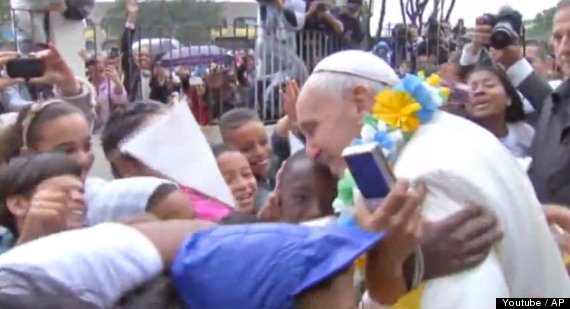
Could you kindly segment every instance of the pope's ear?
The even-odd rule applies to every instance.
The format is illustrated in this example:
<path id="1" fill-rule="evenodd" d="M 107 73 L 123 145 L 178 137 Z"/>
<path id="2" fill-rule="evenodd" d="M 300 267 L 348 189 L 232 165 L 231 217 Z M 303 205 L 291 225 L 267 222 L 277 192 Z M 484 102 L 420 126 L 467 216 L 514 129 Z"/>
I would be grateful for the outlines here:
<path id="1" fill-rule="evenodd" d="M 362 84 L 357 84 L 352 90 L 351 94 L 356 105 L 358 113 L 364 115 L 371 112 L 374 102 L 374 94 L 372 89 Z"/>

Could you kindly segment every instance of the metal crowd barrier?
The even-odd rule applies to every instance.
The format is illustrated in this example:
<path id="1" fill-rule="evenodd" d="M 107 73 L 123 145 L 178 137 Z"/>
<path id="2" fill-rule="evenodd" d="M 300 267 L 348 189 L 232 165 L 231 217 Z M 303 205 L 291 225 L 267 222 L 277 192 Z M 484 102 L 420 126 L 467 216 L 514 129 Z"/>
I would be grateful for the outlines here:
<path id="1" fill-rule="evenodd" d="M 161 28 L 138 28 L 135 35 L 132 56 L 136 57 L 142 53 L 148 52 L 153 60 L 154 65 L 166 69 L 171 74 L 182 71 L 191 71 L 190 90 L 179 88 L 180 97 L 187 98 L 195 95 L 197 86 L 193 84 L 203 82 L 206 92 L 204 101 L 208 109 L 207 113 L 200 111 L 204 107 L 192 102 L 196 116 L 200 124 L 212 124 L 225 112 L 235 107 L 253 108 L 258 112 L 262 120 L 269 123 L 277 120 L 283 113 L 283 105 L 281 100 L 280 91 L 288 80 L 294 79 L 303 84 L 311 70 L 319 60 L 343 48 L 341 42 L 337 37 L 318 32 L 302 31 L 291 34 L 294 39 L 288 46 L 270 37 L 260 37 L 258 27 L 249 27 L 201 28 L 194 27 L 192 31 L 193 36 L 187 41 L 176 39 L 174 34 Z M 120 46 L 120 37 L 107 35 L 111 32 L 100 28 L 89 22 L 86 37 L 92 53 Z"/>
<path id="2" fill-rule="evenodd" d="M 302 85 L 319 60 L 346 47 L 345 42 L 335 35 L 316 31 L 287 32 L 283 29 L 274 30 L 272 35 L 264 34 L 261 28 L 247 24 L 213 28 L 205 28 L 195 24 L 179 25 L 172 29 L 159 26 L 136 29 L 134 37 L 130 38 L 130 48 L 121 51 L 121 36 L 123 29 L 119 27 L 124 21 L 106 21 L 100 24 L 85 20 L 86 55 L 99 55 L 101 51 L 117 51 L 126 55 L 134 60 L 145 51 L 149 54 L 154 68 L 161 68 L 168 71 L 179 97 L 190 103 L 200 124 L 214 124 L 222 113 L 236 107 L 254 108 L 265 122 L 275 122 L 284 112 L 280 93 L 287 81 L 293 79 Z M 37 11 L 4 9 L 0 17 L 1 26 L 0 48 L 5 49 L 17 49 L 25 53 L 33 50 L 37 44 L 49 41 L 49 14 Z M 389 25 L 384 34 L 389 34 L 384 38 L 391 42 L 391 62 L 396 68 L 404 61 L 416 64 L 410 43 L 400 43 L 394 36 L 393 28 Z M 143 85 L 139 85 L 139 89 L 126 89 L 137 94 L 137 99 L 142 99 Z M 186 79 L 176 75 L 182 71 L 190 72 L 191 78 Z M 131 71 L 138 61 L 129 61 L 126 69 Z M 197 100 L 197 92 L 205 91 L 203 99 Z"/>

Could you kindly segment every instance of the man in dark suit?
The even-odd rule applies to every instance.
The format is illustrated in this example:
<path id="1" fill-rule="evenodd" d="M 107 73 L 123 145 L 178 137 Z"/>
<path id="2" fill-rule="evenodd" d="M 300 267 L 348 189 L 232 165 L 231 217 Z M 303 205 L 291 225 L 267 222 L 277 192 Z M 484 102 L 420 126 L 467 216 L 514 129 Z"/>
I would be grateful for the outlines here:
<path id="1" fill-rule="evenodd" d="M 140 48 L 134 51 L 132 47 L 135 39 L 136 31 L 136 22 L 139 8 L 136 0 L 128 0 L 126 5 L 128 16 L 125 28 L 121 38 L 121 64 L 124 76 L 123 84 L 128 94 L 129 101 L 132 102 L 138 99 L 148 99 L 150 94 L 151 66 L 151 60 L 149 51 L 144 48 Z"/>
<path id="2" fill-rule="evenodd" d="M 538 116 L 534 125 L 536 132 L 531 153 L 533 161 L 528 172 L 538 197 L 544 203 L 555 203 L 570 206 L 570 82 L 568 78 L 570 74 L 570 0 L 562 0 L 558 5 L 553 24 L 553 44 L 556 58 L 565 78 L 563 83 L 555 90 L 551 88 L 547 81 L 534 71 L 530 63 L 524 58 L 522 46 L 511 46 L 497 53 L 496 59 L 505 69 L 511 81 L 533 106 Z M 473 63 L 473 59 L 480 56 L 482 47 L 487 44 L 492 30 L 490 26 L 481 25 L 476 28 L 474 41 L 464 49 L 461 61 L 462 65 Z"/>

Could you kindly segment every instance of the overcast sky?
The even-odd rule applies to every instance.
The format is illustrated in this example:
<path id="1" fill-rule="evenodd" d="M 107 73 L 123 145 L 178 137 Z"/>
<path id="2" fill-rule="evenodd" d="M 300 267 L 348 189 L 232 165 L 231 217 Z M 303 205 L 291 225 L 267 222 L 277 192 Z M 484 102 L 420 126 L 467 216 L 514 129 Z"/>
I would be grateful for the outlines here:
<path id="1" fill-rule="evenodd" d="M 501 6 L 510 5 L 521 12 L 526 19 L 533 18 L 539 12 L 545 9 L 555 6 L 559 0 L 456 0 L 456 5 L 452 19 L 453 24 L 459 18 L 464 18 L 466 22 L 467 26 L 472 26 L 476 17 L 484 13 L 489 12 L 495 13 L 499 10 Z M 401 21 L 401 15 L 399 5 L 399 0 L 387 0 L 387 7 L 386 22 L 396 23 Z M 375 8 L 374 17 L 378 19 L 378 14 L 380 7 L 381 0 L 374 0 L 377 4 Z M 96 0 L 99 2 L 114 2 L 114 0 Z M 232 0 L 240 2 L 245 0 Z M 448 4 L 451 0 L 445 0 Z M 432 12 L 430 8 L 427 12 Z"/>
<path id="2" fill-rule="evenodd" d="M 451 18 L 453 25 L 458 18 L 464 18 L 467 26 L 474 26 L 475 18 L 487 12 L 496 13 L 503 5 L 510 5 L 521 12 L 525 19 L 531 19 L 535 17 L 537 13 L 554 6 L 560 1 L 558 0 L 473 0 L 456 0 L 456 5 Z M 401 16 L 399 4 L 399 0 L 387 0 L 387 11 L 385 25 L 387 22 L 394 23 L 401 22 Z M 374 0 L 377 4 L 374 10 L 376 20 L 377 20 L 381 0 Z M 431 7 L 428 7 L 427 12 L 431 14 Z M 445 1 L 449 4 L 450 0 Z"/>

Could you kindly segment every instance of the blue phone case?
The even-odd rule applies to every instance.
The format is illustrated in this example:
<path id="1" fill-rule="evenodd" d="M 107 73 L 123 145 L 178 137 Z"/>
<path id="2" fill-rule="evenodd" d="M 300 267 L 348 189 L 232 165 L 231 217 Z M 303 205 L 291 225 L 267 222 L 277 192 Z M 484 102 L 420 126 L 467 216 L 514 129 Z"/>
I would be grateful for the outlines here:
<path id="1" fill-rule="evenodd" d="M 348 147 L 342 154 L 354 179 L 357 184 L 358 188 L 365 199 L 376 199 L 386 197 L 395 183 L 395 178 L 381 149 L 376 142 L 368 144 Z"/>

